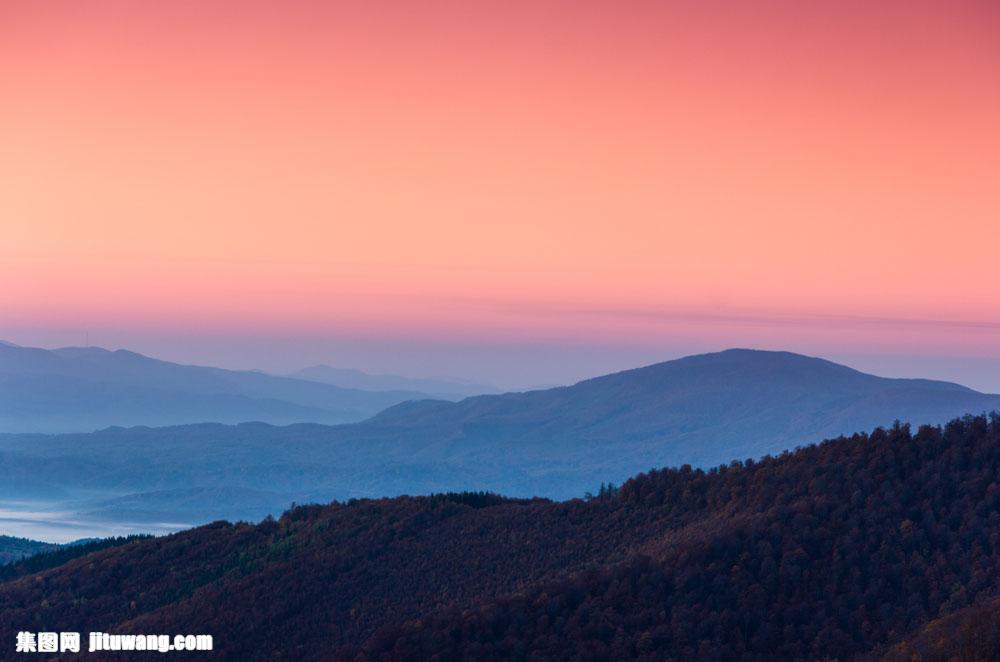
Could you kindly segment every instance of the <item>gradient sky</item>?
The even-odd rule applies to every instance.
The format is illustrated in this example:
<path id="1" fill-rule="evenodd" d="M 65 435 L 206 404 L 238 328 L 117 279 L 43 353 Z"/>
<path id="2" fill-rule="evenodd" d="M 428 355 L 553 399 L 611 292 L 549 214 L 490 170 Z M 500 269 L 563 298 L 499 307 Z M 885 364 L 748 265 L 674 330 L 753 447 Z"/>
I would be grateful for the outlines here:
<path id="1" fill-rule="evenodd" d="M 555 382 L 695 351 L 741 346 L 784 348 L 883 366 L 883 373 L 943 376 L 1000 392 L 1000 4 L 994 0 L 684 1 L 549 0 L 480 2 L 24 1 L 0 2 L 0 338 L 33 345 L 97 344 L 123 346 L 178 360 L 282 370 L 318 362 L 414 374 L 452 374 L 516 385 Z"/>

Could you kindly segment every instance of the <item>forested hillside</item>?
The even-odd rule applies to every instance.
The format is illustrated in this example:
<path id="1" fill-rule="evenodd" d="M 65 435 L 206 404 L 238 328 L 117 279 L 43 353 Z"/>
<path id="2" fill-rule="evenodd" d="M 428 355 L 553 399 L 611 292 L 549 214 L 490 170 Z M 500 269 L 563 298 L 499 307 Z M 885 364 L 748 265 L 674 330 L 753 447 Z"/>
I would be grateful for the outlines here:
<path id="1" fill-rule="evenodd" d="M 891 649 L 884 657 L 884 662 L 911 662 L 916 659 L 922 662 L 978 662 L 1000 659 L 1000 599 L 994 599 L 970 606 L 928 623 Z"/>
<path id="2" fill-rule="evenodd" d="M 58 548 L 58 545 L 23 538 L 4 535 L 0 535 L 0 565 L 8 564 L 42 552 Z"/>
<path id="3" fill-rule="evenodd" d="M 140 540 L 149 539 L 153 536 L 147 535 L 132 535 L 115 537 L 81 540 L 63 545 L 29 541 L 38 546 L 32 555 L 22 556 L 17 560 L 13 560 L 0 567 L 0 582 L 7 581 L 20 577 L 65 564 L 69 561 L 107 548 Z"/>
<path id="4" fill-rule="evenodd" d="M 472 494 L 374 500 L 293 509 L 277 520 L 254 525 L 218 523 L 169 536 L 106 549 L 39 573 L 0 583 L 0 636 L 7 637 L 30 621 L 51 629 L 211 633 L 224 659 L 451 659 L 845 659 L 886 654 L 926 624 L 1000 594 L 1000 416 L 958 419 L 941 428 L 900 426 L 827 442 L 776 457 L 704 471 L 684 467 L 649 472 L 588 499 L 560 503 Z"/>

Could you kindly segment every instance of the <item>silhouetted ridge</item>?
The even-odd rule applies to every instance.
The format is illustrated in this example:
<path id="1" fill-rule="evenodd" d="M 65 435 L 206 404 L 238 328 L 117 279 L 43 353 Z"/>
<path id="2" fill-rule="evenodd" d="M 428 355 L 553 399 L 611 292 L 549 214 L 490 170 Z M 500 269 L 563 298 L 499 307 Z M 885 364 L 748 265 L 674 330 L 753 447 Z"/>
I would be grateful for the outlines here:
<path id="1" fill-rule="evenodd" d="M 0 582 L 7 581 L 44 570 L 60 566 L 74 559 L 102 550 L 136 541 L 150 539 L 150 535 L 131 535 L 90 540 L 84 540 L 73 543 L 60 545 L 51 544 L 29 556 L 17 561 L 0 567 Z"/>
<path id="2" fill-rule="evenodd" d="M 57 548 L 58 545 L 25 538 L 5 535 L 0 535 L 0 572 L 2 572 L 4 564 L 9 564 L 45 551 Z"/>
<path id="3" fill-rule="evenodd" d="M 37 492 L 106 492 L 109 496 L 133 495 L 145 507 L 120 516 L 142 516 L 145 520 L 195 522 L 281 512 L 290 502 L 481 490 L 519 497 L 570 498 L 597 490 L 601 482 L 619 483 L 650 467 L 688 464 L 704 468 L 737 459 L 756 458 L 819 440 L 870 429 L 896 419 L 913 423 L 941 423 L 957 416 L 1000 409 L 1000 398 L 943 382 L 880 378 L 819 359 L 782 352 L 731 350 L 686 358 L 587 380 L 571 386 L 519 393 L 476 396 L 456 402 L 426 399 L 403 402 L 363 422 L 333 427 L 304 423 L 279 428 L 269 424 L 204 427 L 193 425 L 106 431 L 88 435 L 0 436 L 0 451 L 7 460 L 0 468 L 0 492 L 30 485 Z M 230 489 L 198 509 L 176 492 L 217 487 Z M 258 498 L 261 485 L 274 495 L 270 509 Z M 216 400 L 199 394 L 199 407 L 213 409 Z M 43 480 L 30 468 L 40 462 L 48 466 Z M 172 495 L 158 508 L 154 495 Z M 252 414 L 258 414 L 264 401 L 255 401 Z M 240 372 L 240 378 L 257 379 L 262 376 Z M 89 449 L 86 458 L 78 457 L 82 445 Z M 302 382 L 310 388 L 334 388 Z M 75 506 L 87 513 L 90 504 Z"/>
<path id="4" fill-rule="evenodd" d="M 647 472 L 584 501 L 508 500 L 485 493 L 369 500 L 296 508 L 258 525 L 217 523 L 171 536 L 108 549 L 0 586 L 0 637 L 12 636 L 31 617 L 61 631 L 97 622 L 110 631 L 213 632 L 221 659 L 293 658 L 306 660 L 443 659 L 847 659 L 884 653 L 931 621 L 1000 595 L 1000 485 L 1000 416 L 956 419 L 942 428 L 894 426 L 751 462 L 736 462 L 706 470 L 684 467 Z"/>
<path id="5" fill-rule="evenodd" d="M 375 392 L 338 387 L 306 380 L 272 376 L 252 371 L 236 371 L 171 363 L 122 349 L 111 351 L 97 347 L 73 347 L 49 350 L 0 344 L 0 401 L 5 405 L 0 412 L 0 431 L 25 432 L 64 432 L 87 431 L 115 425 L 164 425 L 210 421 L 233 423 L 257 419 L 280 424 L 299 422 L 343 423 L 362 420 L 388 406 L 412 398 L 424 398 L 421 392 L 398 390 Z"/>
<path id="6" fill-rule="evenodd" d="M 444 378 L 417 378 L 386 374 L 371 374 L 353 369 L 337 368 L 325 365 L 316 365 L 301 370 L 289 376 L 343 387 L 374 391 L 399 390 L 407 390 L 425 393 L 435 397 L 453 400 L 466 396 L 485 393 L 496 393 L 500 390 L 491 385 L 464 380 Z"/>

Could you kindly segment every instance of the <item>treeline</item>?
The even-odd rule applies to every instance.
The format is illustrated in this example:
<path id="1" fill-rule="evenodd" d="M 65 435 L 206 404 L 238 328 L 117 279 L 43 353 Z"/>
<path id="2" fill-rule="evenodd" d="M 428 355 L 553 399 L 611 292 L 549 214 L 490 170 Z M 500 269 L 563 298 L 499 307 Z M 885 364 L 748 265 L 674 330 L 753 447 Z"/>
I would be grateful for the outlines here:
<path id="1" fill-rule="evenodd" d="M 782 456 L 703 472 L 686 468 L 651 472 L 628 482 L 620 489 L 621 508 L 699 510 L 722 515 L 686 537 L 667 537 L 624 562 L 596 568 L 463 610 L 447 609 L 414 623 L 391 625 L 345 656 L 361 659 L 615 659 L 848 659 L 894 643 L 922 624 L 996 594 L 1000 572 L 1000 417 L 955 420 L 943 428 L 923 427 L 914 436 L 906 425 L 827 443 Z M 997 638 L 981 637 L 983 652 L 992 651 Z"/>
<path id="2" fill-rule="evenodd" d="M 259 525 L 218 523 L 169 536 L 105 549 L 33 575 L 30 580 L 0 583 L 0 637 L 36 621 L 56 630 L 86 628 L 128 632 L 208 632 L 216 638 L 216 659 L 383 660 L 463 659 L 596 660 L 848 659 L 889 653 L 904 641 L 918 641 L 920 628 L 940 618 L 965 613 L 1000 593 L 1000 416 L 959 419 L 941 427 L 894 426 L 757 461 L 737 462 L 705 471 L 688 467 L 651 471 L 587 499 L 559 502 L 508 499 L 487 493 L 463 493 L 299 507 Z"/>
<path id="3" fill-rule="evenodd" d="M 47 550 L 57 548 L 58 544 L 47 543 L 20 537 L 0 535 L 0 569 L 5 565 Z"/>
<path id="4" fill-rule="evenodd" d="M 154 537 L 149 535 L 131 535 L 127 536 L 111 537 L 79 543 L 66 545 L 50 545 L 46 550 L 10 564 L 0 566 L 0 582 L 7 581 L 12 579 L 63 565 L 73 559 L 90 554 L 94 552 L 140 540 L 148 539 Z"/>

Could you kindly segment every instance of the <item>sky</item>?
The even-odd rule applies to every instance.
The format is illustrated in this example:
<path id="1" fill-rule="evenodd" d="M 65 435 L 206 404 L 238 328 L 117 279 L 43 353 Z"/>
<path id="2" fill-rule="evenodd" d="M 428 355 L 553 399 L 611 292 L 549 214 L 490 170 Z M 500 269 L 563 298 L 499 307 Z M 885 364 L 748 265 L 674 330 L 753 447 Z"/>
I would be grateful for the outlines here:
<path id="1" fill-rule="evenodd" d="M 124 347 L 174 360 L 281 372 L 320 362 L 390 373 L 473 377 L 512 387 L 556 383 L 690 353 L 736 346 L 787 349 L 839 359 L 889 374 L 943 377 L 1000 392 L 1000 35 L 1000 5 L 993 0 L 685 1 L 508 0 L 331 2 L 6 0 L 0 10 L 0 336 L 23 345 Z"/>

